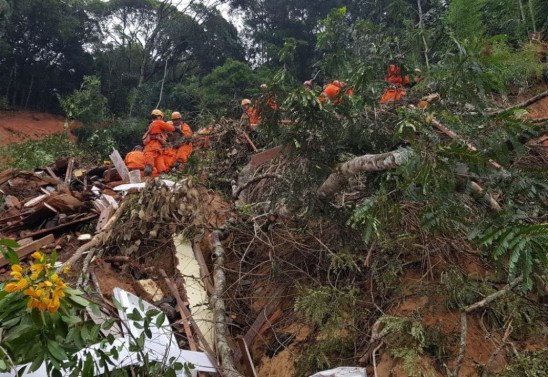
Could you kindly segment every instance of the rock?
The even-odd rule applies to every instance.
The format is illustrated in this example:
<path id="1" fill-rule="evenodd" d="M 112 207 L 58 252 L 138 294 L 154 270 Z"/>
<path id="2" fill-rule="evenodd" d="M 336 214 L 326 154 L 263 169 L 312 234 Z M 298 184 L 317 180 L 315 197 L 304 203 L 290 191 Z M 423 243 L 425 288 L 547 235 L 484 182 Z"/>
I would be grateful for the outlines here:
<path id="1" fill-rule="evenodd" d="M 149 279 L 145 279 L 143 280 L 136 280 L 134 289 L 135 288 L 140 297 L 147 301 L 152 302 L 159 301 L 165 296 L 160 288 L 153 280 Z"/>

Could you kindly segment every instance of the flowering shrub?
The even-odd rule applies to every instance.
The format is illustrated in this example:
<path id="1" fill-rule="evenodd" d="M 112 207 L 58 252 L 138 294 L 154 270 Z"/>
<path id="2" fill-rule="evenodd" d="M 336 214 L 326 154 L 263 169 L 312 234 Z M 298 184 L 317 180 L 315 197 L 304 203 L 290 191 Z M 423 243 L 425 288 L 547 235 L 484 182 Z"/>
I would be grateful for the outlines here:
<path id="1" fill-rule="evenodd" d="M 24 295 L 29 297 L 27 303 L 27 308 L 31 310 L 35 308 L 41 311 L 47 310 L 51 313 L 56 313 L 61 304 L 60 300 L 66 296 L 65 291 L 67 286 L 62 278 L 54 271 L 52 261 L 43 252 L 37 251 L 31 255 L 35 262 L 28 268 L 24 268 L 19 264 L 12 264 L 10 274 L 14 281 L 9 283 L 5 286 L 4 290 L 9 293 L 23 292 Z"/>
<path id="2" fill-rule="evenodd" d="M 0 285 L 0 326 L 2 330 L 2 337 L 0 341 L 0 370 L 6 370 L 17 364 L 31 363 L 27 370 L 35 371 L 44 361 L 54 376 L 61 368 L 71 363 L 70 355 L 87 345 L 95 343 L 99 338 L 100 326 L 84 321 L 85 307 L 95 308 L 90 302 L 82 297 L 82 293 L 69 287 L 61 275 L 68 271 L 58 272 L 54 267 L 56 260 L 56 252 L 47 255 L 41 251 L 33 252 L 30 266 L 25 267 L 17 259 L 14 249 L 18 245 L 13 241 L 0 239 L 0 249 L 2 253 L 11 264 L 11 280 Z"/>

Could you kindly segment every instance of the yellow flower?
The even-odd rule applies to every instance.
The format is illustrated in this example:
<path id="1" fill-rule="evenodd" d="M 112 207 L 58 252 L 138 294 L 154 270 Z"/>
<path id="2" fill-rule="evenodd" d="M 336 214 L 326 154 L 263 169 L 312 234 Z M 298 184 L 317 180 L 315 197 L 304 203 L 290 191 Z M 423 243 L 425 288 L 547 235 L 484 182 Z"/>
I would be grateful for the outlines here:
<path id="1" fill-rule="evenodd" d="M 56 282 L 59 278 L 60 277 L 56 274 L 52 274 L 50 277 L 50 279 L 52 282 Z"/>
<path id="2" fill-rule="evenodd" d="M 19 291 L 18 285 L 15 283 L 8 283 L 5 287 L 4 289 L 5 291 L 10 293 Z"/>
<path id="3" fill-rule="evenodd" d="M 30 267 L 31 272 L 39 274 L 41 272 L 45 269 L 45 265 L 40 263 L 36 263 L 31 266 Z"/>
<path id="4" fill-rule="evenodd" d="M 27 303 L 27 308 L 31 310 L 34 308 L 38 308 L 39 301 L 31 297 Z"/>
<path id="5" fill-rule="evenodd" d="M 70 271 L 70 267 L 68 266 L 64 266 L 63 269 L 63 273 L 65 273 L 65 274 L 69 272 Z"/>
<path id="6" fill-rule="evenodd" d="M 43 261 L 44 257 L 45 257 L 43 253 L 39 251 L 35 251 L 37 252 L 34 252 L 31 256 L 35 259 L 39 261 Z"/>
<path id="7" fill-rule="evenodd" d="M 31 273 L 30 279 L 33 280 L 37 280 L 39 278 L 39 274 L 37 273 L 33 273 L 32 275 Z"/>
<path id="8" fill-rule="evenodd" d="M 63 289 L 57 288 L 53 291 L 53 297 L 56 298 L 56 297 L 60 298 L 65 297 L 65 293 L 64 293 Z"/>
<path id="9" fill-rule="evenodd" d="M 16 271 L 12 271 L 11 273 L 10 271 L 10 275 L 15 279 L 22 279 L 22 275 L 21 272 Z"/>
<path id="10" fill-rule="evenodd" d="M 50 313 L 53 313 L 57 311 L 60 306 L 60 303 L 58 298 L 54 298 L 48 306 L 47 309 Z"/>
<path id="11" fill-rule="evenodd" d="M 23 290 L 29 286 L 30 284 L 28 280 L 29 279 L 24 278 L 22 279 L 21 279 L 16 283 L 18 288 L 18 290 Z"/>
<path id="12" fill-rule="evenodd" d="M 13 264 L 11 267 L 11 269 L 12 271 L 22 273 L 23 269 L 22 268 L 19 264 Z"/>

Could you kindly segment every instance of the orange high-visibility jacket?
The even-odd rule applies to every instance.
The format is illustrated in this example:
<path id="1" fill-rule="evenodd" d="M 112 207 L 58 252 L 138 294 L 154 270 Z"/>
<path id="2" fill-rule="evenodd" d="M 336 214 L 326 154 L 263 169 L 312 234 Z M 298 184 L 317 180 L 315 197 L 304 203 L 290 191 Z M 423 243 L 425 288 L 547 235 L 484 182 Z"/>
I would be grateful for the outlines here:
<path id="1" fill-rule="evenodd" d="M 145 166 L 146 162 L 146 160 L 145 155 L 143 151 L 132 151 L 127 154 L 124 160 L 125 163 L 129 170 L 135 170 L 133 169 L 143 170 Z"/>
<path id="2" fill-rule="evenodd" d="M 261 119 L 257 111 L 254 107 L 250 106 L 244 111 L 243 117 L 245 120 L 245 118 L 249 119 L 249 123 L 251 128 L 255 128 L 261 123 Z"/>
<path id="3" fill-rule="evenodd" d="M 333 104 L 337 104 L 340 102 L 337 98 L 341 89 L 343 88 L 343 85 L 332 82 L 327 85 L 322 92 L 320 99 L 321 102 L 325 102 L 326 98 L 330 100 Z M 348 89 L 345 91 L 345 95 L 350 96 L 354 95 L 353 94 L 353 90 L 352 89 Z"/>

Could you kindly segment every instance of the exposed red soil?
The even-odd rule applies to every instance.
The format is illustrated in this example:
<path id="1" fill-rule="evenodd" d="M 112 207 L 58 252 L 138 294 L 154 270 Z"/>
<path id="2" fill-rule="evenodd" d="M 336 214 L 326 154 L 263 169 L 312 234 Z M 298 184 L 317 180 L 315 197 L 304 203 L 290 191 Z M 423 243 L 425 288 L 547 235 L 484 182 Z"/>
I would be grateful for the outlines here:
<path id="1" fill-rule="evenodd" d="M 0 146 L 9 144 L 22 142 L 31 139 L 40 139 L 52 134 L 64 132 L 64 117 L 47 113 L 23 111 L 0 111 Z M 72 121 L 69 127 L 72 131 L 77 124 Z M 75 137 L 69 132 L 69 137 L 74 141 Z"/>
<path id="2" fill-rule="evenodd" d="M 548 97 L 546 97 L 532 104 L 528 107 L 529 113 L 528 117 L 531 119 L 543 119 L 548 117 Z"/>

